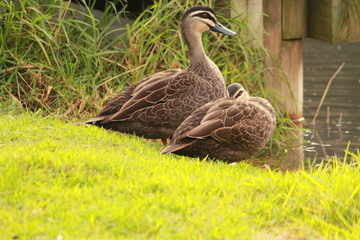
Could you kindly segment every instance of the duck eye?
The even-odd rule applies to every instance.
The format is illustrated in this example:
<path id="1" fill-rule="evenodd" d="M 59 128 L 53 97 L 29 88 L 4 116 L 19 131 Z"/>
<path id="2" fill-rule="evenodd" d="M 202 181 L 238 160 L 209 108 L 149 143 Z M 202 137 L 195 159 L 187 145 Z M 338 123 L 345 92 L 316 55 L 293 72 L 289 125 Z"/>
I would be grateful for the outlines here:
<path id="1" fill-rule="evenodd" d="M 210 17 L 208 13 L 202 13 L 201 16 L 203 18 L 210 18 Z"/>

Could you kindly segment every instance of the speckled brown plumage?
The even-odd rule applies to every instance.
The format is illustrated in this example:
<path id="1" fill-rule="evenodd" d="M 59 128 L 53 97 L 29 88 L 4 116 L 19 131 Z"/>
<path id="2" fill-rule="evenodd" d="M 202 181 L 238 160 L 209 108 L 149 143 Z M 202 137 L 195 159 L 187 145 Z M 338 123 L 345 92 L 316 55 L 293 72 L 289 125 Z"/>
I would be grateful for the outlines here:
<path id="1" fill-rule="evenodd" d="M 86 123 L 126 133 L 131 133 L 151 139 L 163 138 L 169 138 L 182 121 L 196 109 L 207 103 L 226 96 L 226 92 L 223 77 L 217 66 L 205 55 L 201 41 L 201 32 L 209 30 L 209 26 L 195 14 L 207 13 L 208 17 L 214 16 L 213 10 L 208 7 L 202 6 L 197 6 L 187 10 L 183 17 L 181 24 L 182 33 L 189 47 L 190 55 L 190 64 L 188 68 L 184 70 L 176 69 L 160 72 L 129 86 L 108 103 L 99 113 L 97 116 L 87 121 Z"/>
<path id="2" fill-rule="evenodd" d="M 173 153 L 186 156 L 203 158 L 207 156 L 212 159 L 217 159 L 229 162 L 234 162 L 243 160 L 248 158 L 259 151 L 270 139 L 274 131 L 276 124 L 276 118 L 274 109 L 266 99 L 255 97 L 250 97 L 240 84 L 232 84 L 232 87 L 236 86 L 240 90 L 233 93 L 231 97 L 218 99 L 217 101 L 206 104 L 195 111 L 181 123 L 174 133 L 168 146 L 163 149 L 162 153 Z"/>

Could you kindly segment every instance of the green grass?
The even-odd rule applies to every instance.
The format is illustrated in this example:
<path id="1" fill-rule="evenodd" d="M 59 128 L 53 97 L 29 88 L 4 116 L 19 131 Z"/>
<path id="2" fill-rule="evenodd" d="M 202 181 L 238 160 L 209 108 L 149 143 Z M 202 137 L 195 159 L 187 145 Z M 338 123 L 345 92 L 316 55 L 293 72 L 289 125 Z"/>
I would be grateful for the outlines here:
<path id="1" fill-rule="evenodd" d="M 149 142 L 137 137 L 108 131 L 91 126 L 80 125 L 74 122 L 66 123 L 55 118 L 44 118 L 37 114 L 5 115 L 0 116 L 0 221 L 0 235 L 2 239 L 16 238 L 21 239 L 356 239 L 360 234 L 360 173 L 358 165 L 346 165 L 335 159 L 333 164 L 285 173 L 257 168 L 247 163 L 228 165 L 221 162 L 210 162 L 171 155 L 160 155 L 162 144 L 155 142 Z M 355 161 L 359 161 L 360 153 L 349 155 Z"/>
<path id="2" fill-rule="evenodd" d="M 214 0 L 157 1 L 125 29 L 111 29 L 110 25 L 126 14 L 124 10 L 115 13 L 112 5 L 108 5 L 102 19 L 95 19 L 89 7 L 81 13 L 63 1 L 24 0 L 16 7 L 11 0 L 0 1 L 0 109 L 0 235 L 1 239 L 247 239 L 356 239 L 360 234 L 360 207 L 359 166 L 341 163 L 344 159 L 334 159 L 331 163 L 303 170 L 283 173 L 254 167 L 248 163 L 241 163 L 236 166 L 176 156 L 159 154 L 163 145 L 133 136 L 106 131 L 95 127 L 78 124 L 73 119 L 84 119 L 95 114 L 105 102 L 129 84 L 161 70 L 172 68 L 184 68 L 188 65 L 187 49 L 179 33 L 178 24 L 184 9 L 197 4 L 214 4 Z M 285 133 L 293 128 L 288 127 L 289 120 L 280 113 L 271 89 L 264 89 L 265 73 L 268 69 L 262 62 L 267 53 L 263 47 L 254 48 L 252 44 L 256 39 L 247 39 L 245 33 L 252 30 L 245 21 L 228 19 L 218 11 L 219 21 L 239 33 L 235 38 L 209 32 L 204 35 L 204 49 L 219 67 L 228 83 L 239 81 L 254 95 L 266 97 L 274 103 L 278 116 L 278 127 L 265 152 L 275 154 L 284 151 Z M 344 158 L 357 164 L 360 154 L 347 152 Z M 71 120 L 67 123 L 58 119 Z M 81 19 L 72 16 L 81 15 Z"/>

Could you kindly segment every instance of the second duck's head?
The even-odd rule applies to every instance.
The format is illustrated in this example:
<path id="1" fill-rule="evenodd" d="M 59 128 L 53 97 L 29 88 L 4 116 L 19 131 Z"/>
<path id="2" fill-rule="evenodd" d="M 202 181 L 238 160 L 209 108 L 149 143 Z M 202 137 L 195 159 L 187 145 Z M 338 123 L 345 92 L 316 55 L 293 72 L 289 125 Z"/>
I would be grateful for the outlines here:
<path id="1" fill-rule="evenodd" d="M 227 35 L 236 35 L 236 33 L 226 28 L 219 23 L 216 18 L 215 13 L 211 7 L 205 6 L 195 6 L 188 9 L 184 14 L 181 21 L 181 28 L 182 34 L 186 36 L 189 32 L 201 35 L 202 32 L 209 30 Z"/>
<path id="2" fill-rule="evenodd" d="M 231 97 L 239 99 L 245 99 L 249 97 L 249 95 L 248 93 L 240 83 L 231 83 L 227 88 L 229 97 Z"/>

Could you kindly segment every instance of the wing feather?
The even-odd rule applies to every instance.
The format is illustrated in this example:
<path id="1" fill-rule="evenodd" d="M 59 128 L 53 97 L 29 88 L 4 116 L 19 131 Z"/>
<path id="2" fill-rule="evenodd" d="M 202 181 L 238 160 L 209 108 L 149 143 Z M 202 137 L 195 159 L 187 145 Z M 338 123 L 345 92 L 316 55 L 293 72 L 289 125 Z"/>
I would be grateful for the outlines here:
<path id="1" fill-rule="evenodd" d="M 134 94 L 132 98 L 123 105 L 121 109 L 110 118 L 111 121 L 120 121 L 131 117 L 131 116 L 135 111 L 149 107 L 161 101 L 165 100 L 166 96 L 166 90 L 168 83 L 167 79 L 160 79 L 144 87 Z"/>
<path id="2" fill-rule="evenodd" d="M 217 119 L 216 120 L 210 121 L 203 123 L 189 131 L 186 135 L 191 138 L 197 138 L 202 139 L 211 135 L 213 131 L 214 131 L 224 126 L 221 120 Z"/>
<path id="3" fill-rule="evenodd" d="M 231 137 L 230 139 L 231 133 L 231 127 L 224 127 L 213 131 L 211 135 L 211 137 L 220 142 L 231 142 Z"/>

